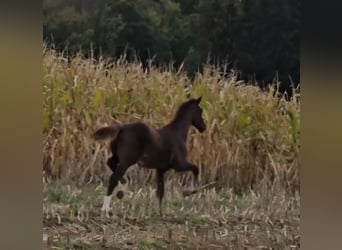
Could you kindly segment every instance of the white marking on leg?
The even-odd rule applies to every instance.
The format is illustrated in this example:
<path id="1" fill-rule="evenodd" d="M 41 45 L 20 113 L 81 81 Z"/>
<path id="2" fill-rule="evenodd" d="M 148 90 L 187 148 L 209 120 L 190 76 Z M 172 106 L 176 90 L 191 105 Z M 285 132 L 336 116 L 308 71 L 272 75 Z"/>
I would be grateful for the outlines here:
<path id="1" fill-rule="evenodd" d="M 110 209 L 111 211 L 110 205 L 111 199 L 111 195 L 107 196 L 104 196 L 103 205 L 101 209 L 102 212 L 105 212 L 106 217 L 110 217 L 109 214 Z"/>

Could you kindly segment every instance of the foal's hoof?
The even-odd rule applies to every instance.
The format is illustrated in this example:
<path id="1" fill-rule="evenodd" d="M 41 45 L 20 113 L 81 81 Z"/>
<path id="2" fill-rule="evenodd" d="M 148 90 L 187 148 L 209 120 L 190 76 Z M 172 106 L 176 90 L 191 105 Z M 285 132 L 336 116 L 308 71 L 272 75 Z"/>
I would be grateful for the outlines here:
<path id="1" fill-rule="evenodd" d="M 111 218 L 113 216 L 113 212 L 110 210 L 105 210 L 101 209 L 101 216 L 104 218 Z"/>
<path id="2" fill-rule="evenodd" d="M 109 211 L 110 212 L 104 212 L 100 215 L 102 215 L 102 218 L 106 218 L 110 219 L 113 215 L 113 212 Z"/>
<path id="3" fill-rule="evenodd" d="M 191 189 L 194 190 L 198 189 L 200 186 L 199 181 L 198 180 L 194 180 L 191 185 Z"/>
<path id="4" fill-rule="evenodd" d="M 194 189 L 190 189 L 192 190 L 184 190 L 182 193 L 184 197 L 188 196 L 192 194 L 194 194 L 198 192 L 198 190 Z"/>
<path id="5" fill-rule="evenodd" d="M 116 196 L 118 199 L 122 199 L 124 196 L 124 192 L 121 190 L 117 192 Z"/>

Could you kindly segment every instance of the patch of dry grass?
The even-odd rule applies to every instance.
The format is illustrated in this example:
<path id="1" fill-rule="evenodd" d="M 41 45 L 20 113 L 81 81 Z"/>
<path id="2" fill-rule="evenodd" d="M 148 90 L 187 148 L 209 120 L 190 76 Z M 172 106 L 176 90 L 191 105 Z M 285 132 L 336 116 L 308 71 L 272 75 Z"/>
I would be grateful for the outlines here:
<path id="1" fill-rule="evenodd" d="M 113 217 L 109 219 L 101 217 L 100 213 L 105 187 L 101 185 L 88 184 L 80 186 L 67 182 L 56 182 L 44 183 L 44 215 L 43 219 L 44 227 L 43 240 L 45 249 L 299 249 L 299 224 L 300 220 L 299 209 L 299 197 L 297 193 L 290 196 L 284 192 L 273 193 L 272 191 L 261 193 L 250 191 L 238 196 L 230 189 L 217 189 L 213 188 L 185 198 L 180 194 L 183 188 L 168 181 L 166 187 L 166 196 L 164 202 L 164 209 L 165 215 L 160 218 L 154 186 L 146 186 L 142 188 L 136 185 L 131 185 L 123 200 L 113 199 Z"/>
<path id="2" fill-rule="evenodd" d="M 108 156 L 107 145 L 93 142 L 90 137 L 93 131 L 100 126 L 118 121 L 122 122 L 143 121 L 153 126 L 161 126 L 170 121 L 180 103 L 186 100 L 183 86 L 191 81 L 181 71 L 174 73 L 167 69 L 159 70 L 152 67 L 149 74 L 143 72 L 140 63 L 128 63 L 122 58 L 110 64 L 103 60 L 97 61 L 77 55 L 69 61 L 64 55 L 44 47 L 43 54 L 43 116 L 44 128 L 43 157 L 44 175 L 50 178 L 59 178 L 76 181 L 80 183 L 99 183 L 104 180 L 106 169 L 105 163 Z M 228 78 L 222 78 L 218 69 L 207 67 L 203 74 L 198 74 L 193 83 L 192 93 L 194 97 L 203 96 L 202 106 L 208 129 L 203 135 L 192 131 L 189 140 L 190 160 L 200 167 L 200 178 L 202 183 L 217 181 L 220 187 L 231 188 L 238 190 L 253 188 L 260 191 L 269 189 L 278 190 L 297 190 L 299 186 L 299 105 L 295 99 L 290 102 L 274 98 L 274 90 L 263 92 L 256 87 L 237 84 L 236 77 L 233 73 Z M 151 184 L 153 172 L 146 170 L 132 169 L 128 176 L 138 184 L 143 186 L 146 180 Z M 189 174 L 181 177 L 188 178 Z"/>

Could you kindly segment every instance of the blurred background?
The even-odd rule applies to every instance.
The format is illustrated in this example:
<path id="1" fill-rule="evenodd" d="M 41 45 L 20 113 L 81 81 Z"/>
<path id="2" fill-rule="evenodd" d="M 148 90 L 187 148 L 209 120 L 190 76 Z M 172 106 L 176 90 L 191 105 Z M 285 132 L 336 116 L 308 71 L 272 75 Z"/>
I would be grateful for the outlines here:
<path id="1" fill-rule="evenodd" d="M 129 61 L 139 59 L 145 69 L 151 64 L 159 66 L 166 65 L 177 69 L 182 63 L 189 76 L 193 76 L 195 72 L 203 70 L 204 64 L 226 65 L 229 69 L 234 69 L 238 74 L 239 79 L 264 87 L 268 84 L 276 83 L 280 84 L 280 92 L 288 91 L 291 95 L 292 86 L 298 87 L 300 75 L 299 65 L 300 29 L 299 0 L 154 0 L 43 0 L 43 37 L 46 42 L 54 45 L 56 49 L 66 51 L 72 55 L 81 49 L 85 55 L 89 55 L 116 58 L 124 54 Z"/>

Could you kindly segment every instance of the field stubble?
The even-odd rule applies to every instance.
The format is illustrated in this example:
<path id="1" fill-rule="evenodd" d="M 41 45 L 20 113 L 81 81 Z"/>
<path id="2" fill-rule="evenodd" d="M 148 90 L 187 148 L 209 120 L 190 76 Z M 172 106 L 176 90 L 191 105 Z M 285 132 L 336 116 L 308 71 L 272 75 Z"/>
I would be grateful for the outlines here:
<path id="1" fill-rule="evenodd" d="M 101 216 L 100 210 L 105 187 L 101 185 L 88 184 L 84 186 L 75 186 L 71 184 L 54 182 L 44 185 L 44 230 L 43 234 L 44 248 L 49 249 L 299 249 L 299 225 L 300 221 L 299 208 L 299 193 L 290 196 L 283 192 L 261 194 L 253 191 L 246 192 L 242 195 L 237 195 L 230 189 L 223 189 L 218 191 L 214 188 L 186 197 L 181 196 L 180 187 L 172 184 L 171 179 L 166 186 L 167 191 L 163 206 L 165 214 L 160 218 L 154 187 L 150 186 L 141 187 L 131 186 L 122 200 L 114 199 L 112 204 L 113 208 L 113 217 L 109 219 Z"/>

